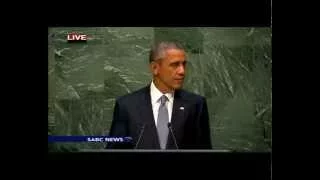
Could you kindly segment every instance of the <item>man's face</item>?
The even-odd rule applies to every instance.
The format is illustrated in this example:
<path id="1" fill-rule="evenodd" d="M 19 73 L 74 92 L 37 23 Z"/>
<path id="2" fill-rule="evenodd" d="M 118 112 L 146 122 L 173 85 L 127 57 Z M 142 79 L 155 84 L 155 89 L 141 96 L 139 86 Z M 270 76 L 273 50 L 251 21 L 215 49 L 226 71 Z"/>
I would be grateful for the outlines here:
<path id="1" fill-rule="evenodd" d="M 159 84 L 163 89 L 174 90 L 182 88 L 184 79 L 185 77 L 185 69 L 187 61 L 186 60 L 186 55 L 184 51 L 183 50 L 173 49 L 169 49 L 163 54 L 165 54 L 164 58 L 158 61 L 155 66 L 153 70 L 154 75 L 158 78 L 159 82 Z"/>

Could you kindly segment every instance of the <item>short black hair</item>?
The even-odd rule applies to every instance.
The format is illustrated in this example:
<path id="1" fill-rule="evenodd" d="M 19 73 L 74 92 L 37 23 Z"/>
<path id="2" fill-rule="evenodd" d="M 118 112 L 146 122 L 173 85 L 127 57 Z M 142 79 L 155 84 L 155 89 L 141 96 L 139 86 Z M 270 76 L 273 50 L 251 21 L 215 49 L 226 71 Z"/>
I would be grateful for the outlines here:
<path id="1" fill-rule="evenodd" d="M 165 50 L 171 49 L 175 49 L 184 50 L 184 48 L 179 42 L 167 41 L 161 41 L 156 43 L 151 47 L 151 48 L 149 56 L 149 63 L 150 63 L 159 59 L 163 58 L 163 52 L 165 52 Z"/>

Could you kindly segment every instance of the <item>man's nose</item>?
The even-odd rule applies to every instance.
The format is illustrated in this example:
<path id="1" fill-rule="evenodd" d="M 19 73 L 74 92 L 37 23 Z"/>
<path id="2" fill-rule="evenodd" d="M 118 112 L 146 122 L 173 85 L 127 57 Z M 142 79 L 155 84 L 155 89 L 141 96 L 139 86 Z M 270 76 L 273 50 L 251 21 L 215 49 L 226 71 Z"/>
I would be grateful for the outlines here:
<path id="1" fill-rule="evenodd" d="M 178 68 L 178 74 L 180 75 L 184 75 L 185 73 L 185 67 L 182 63 Z"/>

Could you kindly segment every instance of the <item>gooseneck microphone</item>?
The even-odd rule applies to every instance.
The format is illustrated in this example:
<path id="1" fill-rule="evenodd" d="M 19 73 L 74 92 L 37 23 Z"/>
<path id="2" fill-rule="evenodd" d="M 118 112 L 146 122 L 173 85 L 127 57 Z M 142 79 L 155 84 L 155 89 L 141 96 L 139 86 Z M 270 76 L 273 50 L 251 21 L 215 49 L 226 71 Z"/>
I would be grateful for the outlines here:
<path id="1" fill-rule="evenodd" d="M 134 149 L 138 149 L 137 148 L 140 142 L 142 136 L 145 128 L 145 124 L 144 123 L 140 131 L 139 137 Z"/>
<path id="2" fill-rule="evenodd" d="M 168 123 L 168 127 L 173 137 L 174 142 L 177 150 L 178 149 L 179 149 L 177 144 L 175 136 L 172 130 L 172 126 L 170 122 Z"/>

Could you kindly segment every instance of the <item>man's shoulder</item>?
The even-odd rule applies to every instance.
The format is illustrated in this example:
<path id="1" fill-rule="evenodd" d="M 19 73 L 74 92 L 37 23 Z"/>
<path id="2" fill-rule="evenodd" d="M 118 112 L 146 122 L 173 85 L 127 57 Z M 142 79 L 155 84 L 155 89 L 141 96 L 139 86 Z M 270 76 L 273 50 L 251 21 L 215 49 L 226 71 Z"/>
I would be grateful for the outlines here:
<path id="1" fill-rule="evenodd" d="M 125 95 L 123 95 L 117 98 L 116 100 L 121 103 L 132 102 L 130 103 L 137 101 L 143 97 L 147 91 L 148 90 L 148 86 L 144 87 L 143 87 L 132 92 Z"/>
<path id="2" fill-rule="evenodd" d="M 145 97 L 146 94 L 149 94 L 150 88 L 150 86 L 146 86 L 139 89 L 125 95 L 118 97 L 117 100 L 120 103 L 131 103 L 141 101 L 141 99 Z M 194 102 L 202 102 L 206 100 L 206 98 L 205 97 L 201 95 L 184 89 L 181 89 L 177 91 L 179 97 L 187 101 Z"/>
<path id="3" fill-rule="evenodd" d="M 184 99 L 190 101 L 194 101 L 198 102 L 201 101 L 201 102 L 205 100 L 206 98 L 203 96 L 199 94 L 183 89 L 179 90 L 179 95 Z"/>

